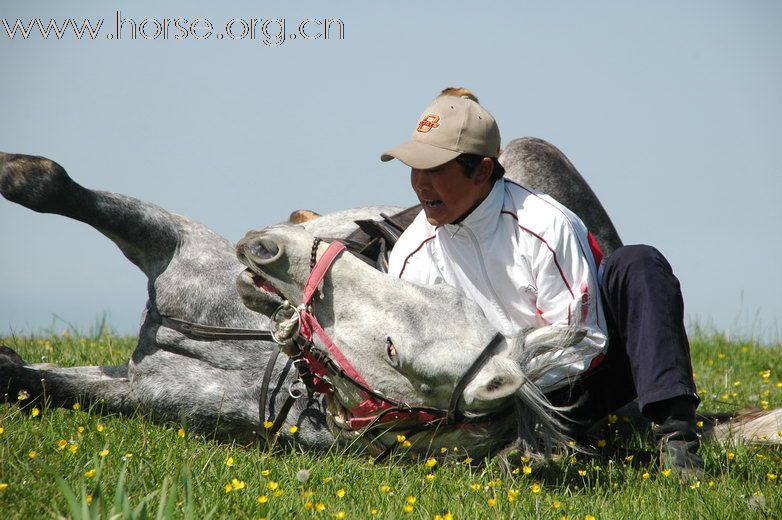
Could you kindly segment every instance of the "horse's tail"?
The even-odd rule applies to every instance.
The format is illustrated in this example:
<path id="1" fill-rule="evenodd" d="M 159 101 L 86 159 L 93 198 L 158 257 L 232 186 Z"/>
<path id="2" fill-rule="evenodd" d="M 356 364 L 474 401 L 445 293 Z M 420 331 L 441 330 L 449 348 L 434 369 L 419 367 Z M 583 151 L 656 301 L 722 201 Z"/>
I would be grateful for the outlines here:
<path id="1" fill-rule="evenodd" d="M 723 444 L 736 443 L 782 445 L 782 407 L 767 411 L 755 410 L 739 412 L 725 422 L 718 422 L 708 436 Z"/>

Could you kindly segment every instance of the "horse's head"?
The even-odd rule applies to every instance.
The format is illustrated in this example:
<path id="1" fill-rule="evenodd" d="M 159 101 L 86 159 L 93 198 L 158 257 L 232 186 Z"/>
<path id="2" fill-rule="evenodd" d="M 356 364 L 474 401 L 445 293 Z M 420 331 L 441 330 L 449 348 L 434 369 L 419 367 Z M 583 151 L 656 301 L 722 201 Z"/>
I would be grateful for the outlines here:
<path id="1" fill-rule="evenodd" d="M 413 408 L 417 406 L 447 410 L 460 380 L 475 363 L 495 334 L 479 307 L 454 289 L 444 285 L 422 286 L 399 280 L 375 270 L 348 253 L 339 256 L 323 279 L 319 291 L 312 300 L 312 313 L 349 364 L 370 389 L 392 402 Z M 267 291 L 278 292 L 295 305 L 301 304 L 310 271 L 314 237 L 298 226 L 274 226 L 261 231 L 251 231 L 237 244 L 237 256 L 249 268 L 239 278 L 240 294 Z M 500 345 L 469 381 L 459 396 L 459 410 L 463 416 L 469 417 L 510 408 L 520 393 L 537 400 L 541 395 L 525 376 L 521 366 L 513 357 L 519 348 L 518 341 L 510 345 L 501 337 Z M 503 420 L 478 422 L 467 428 L 449 425 L 437 429 L 422 447 L 463 445 L 484 453 L 508 444 L 512 422 L 510 410 Z M 335 391 L 330 403 L 331 425 L 338 433 L 351 436 L 356 422 L 352 414 L 366 404 L 367 394 L 349 382 L 333 376 Z M 412 417 L 403 415 L 401 421 L 382 423 L 388 432 L 402 433 L 411 428 Z M 314 348 L 340 364 L 321 338 L 313 336 Z M 319 259 L 328 245 L 316 247 L 316 255 Z M 545 407 L 545 401 L 536 401 L 532 408 Z"/>

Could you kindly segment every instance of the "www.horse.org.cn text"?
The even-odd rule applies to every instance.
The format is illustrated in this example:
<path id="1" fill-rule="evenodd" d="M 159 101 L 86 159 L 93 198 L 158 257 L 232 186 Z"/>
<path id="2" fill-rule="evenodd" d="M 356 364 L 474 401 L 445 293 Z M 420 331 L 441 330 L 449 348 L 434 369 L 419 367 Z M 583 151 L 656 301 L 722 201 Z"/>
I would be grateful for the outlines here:
<path id="1" fill-rule="evenodd" d="M 232 18 L 223 23 L 215 23 L 206 18 L 132 18 L 116 11 L 114 19 L 107 23 L 105 18 L 79 20 L 72 18 L 63 20 L 34 18 L 29 20 L 0 18 L 7 40 L 36 38 L 61 40 L 65 38 L 74 38 L 78 40 L 97 40 L 101 39 L 117 41 L 128 40 L 235 40 L 256 42 L 271 47 L 280 46 L 284 43 L 297 40 L 312 41 L 345 40 L 345 23 L 339 18 L 308 18 L 293 20 L 282 18 Z"/>

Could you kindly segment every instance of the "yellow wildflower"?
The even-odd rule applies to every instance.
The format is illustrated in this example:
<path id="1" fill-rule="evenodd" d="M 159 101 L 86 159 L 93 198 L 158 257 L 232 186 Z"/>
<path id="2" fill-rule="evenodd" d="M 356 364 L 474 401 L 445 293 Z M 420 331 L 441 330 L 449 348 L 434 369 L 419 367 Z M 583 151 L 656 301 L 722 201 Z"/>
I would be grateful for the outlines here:
<path id="1" fill-rule="evenodd" d="M 605 439 L 599 439 L 597 442 L 597 447 L 602 448 L 604 448 L 605 447 L 607 443 Z"/>
<path id="2" fill-rule="evenodd" d="M 370 514 L 373 516 L 376 516 L 379 512 L 379 510 L 375 508 L 373 508 L 370 510 Z"/>
<path id="3" fill-rule="evenodd" d="M 321 512 L 325 510 L 326 508 L 325 504 L 321 503 L 323 502 L 318 502 L 317 504 L 316 502 L 315 508 L 317 512 Z"/>
<path id="4" fill-rule="evenodd" d="M 128 461 L 132 459 L 133 457 L 133 453 L 128 452 L 124 454 L 123 459 L 123 460 Z"/>
<path id="5" fill-rule="evenodd" d="M 343 488 L 341 488 L 336 491 L 336 496 L 340 498 L 342 498 L 345 496 L 346 492 L 347 491 Z"/>
<path id="6" fill-rule="evenodd" d="M 279 487 L 279 483 L 275 481 L 269 481 L 268 483 L 267 481 L 266 488 L 270 491 L 274 491 L 278 489 Z"/>
<path id="7" fill-rule="evenodd" d="M 625 461 L 627 462 L 631 462 L 633 460 L 634 456 L 635 455 L 629 455 L 625 457 Z"/>
<path id="8" fill-rule="evenodd" d="M 28 399 L 30 395 L 28 391 L 24 390 L 20 390 L 18 393 L 17 398 L 19 401 L 23 401 Z"/>
<path id="9" fill-rule="evenodd" d="M 396 440 L 398 443 L 402 443 L 406 440 L 406 436 L 404 435 L 399 434 L 397 435 L 396 436 Z"/>
<path id="10" fill-rule="evenodd" d="M 551 505 L 553 509 L 559 509 L 561 506 L 561 502 L 557 500 L 554 500 Z"/>
<path id="11" fill-rule="evenodd" d="M 269 469 L 265 469 L 261 471 L 261 476 L 266 477 L 270 475 L 271 471 Z"/>
<path id="12" fill-rule="evenodd" d="M 227 483 L 226 485 L 225 483 L 224 489 L 225 493 L 230 493 L 233 489 L 231 485 L 231 483 Z"/>
<path id="13" fill-rule="evenodd" d="M 265 495 L 261 495 L 257 497 L 257 499 L 258 503 L 263 504 L 267 503 L 268 501 L 268 497 Z"/>
<path id="14" fill-rule="evenodd" d="M 1 426 L 0 427 L 0 435 L 1 435 L 5 432 L 5 428 Z"/>
<path id="15" fill-rule="evenodd" d="M 511 471 L 512 476 L 513 475 L 518 475 L 520 472 L 521 468 L 517 467 Z"/>
<path id="16" fill-rule="evenodd" d="M 96 426 L 96 430 L 99 432 L 103 432 L 105 427 L 104 426 L 103 424 L 99 423 Z"/>
<path id="17" fill-rule="evenodd" d="M 735 458 L 735 454 L 732 452 L 727 452 L 726 455 L 727 460 L 732 460 Z"/>
<path id="18" fill-rule="evenodd" d="M 93 496 L 90 494 L 85 497 L 85 499 L 88 505 L 91 505 L 93 501 Z"/>
<path id="19" fill-rule="evenodd" d="M 234 490 L 238 490 L 246 488 L 245 487 L 245 482 L 236 478 L 232 478 L 231 485 Z"/>
<path id="20" fill-rule="evenodd" d="M 4 492 L 8 487 L 8 484 L 6 483 L 0 483 L 0 492 Z"/>
<path id="21" fill-rule="evenodd" d="M 412 445 L 412 443 L 408 440 L 406 440 L 402 442 L 403 447 L 411 447 Z"/>
<path id="22" fill-rule="evenodd" d="M 339 511 L 334 515 L 336 519 L 341 520 L 345 519 L 346 517 L 346 513 L 343 511 Z"/>
<path id="23" fill-rule="evenodd" d="M 274 497 L 279 497 L 283 495 L 284 493 L 285 492 L 281 489 L 279 489 L 273 492 L 273 494 Z"/>
<path id="24" fill-rule="evenodd" d="M 411 505 L 416 503 L 417 500 L 415 496 L 407 496 L 405 500 L 406 503 Z"/>
<path id="25" fill-rule="evenodd" d="M 406 513 L 411 513 L 414 511 L 414 507 L 413 506 L 409 504 L 405 504 L 403 508 L 403 511 Z"/>
<path id="26" fill-rule="evenodd" d="M 434 480 L 435 479 L 435 475 L 432 473 L 430 473 L 425 475 L 425 479 L 430 482 Z"/>
<path id="27" fill-rule="evenodd" d="M 523 474 L 527 475 L 531 473 L 532 471 L 532 470 L 531 466 L 525 465 L 522 468 L 522 470 Z"/>
<path id="28" fill-rule="evenodd" d="M 57 443 L 57 447 L 58 451 L 62 451 L 63 450 L 67 447 L 68 443 L 66 440 L 62 439 L 60 439 Z"/>
<path id="29" fill-rule="evenodd" d="M 671 469 L 667 468 L 665 470 L 664 468 L 661 472 L 664 477 L 668 477 L 671 473 Z"/>
<path id="30" fill-rule="evenodd" d="M 533 483 L 530 487 L 531 490 L 533 494 L 536 494 L 540 492 L 541 491 L 541 487 L 539 483 Z"/>
<path id="31" fill-rule="evenodd" d="M 110 452 L 108 449 L 103 449 L 97 454 L 101 457 L 103 457 L 107 456 Z"/>
<path id="32" fill-rule="evenodd" d="M 690 489 L 694 490 L 700 488 L 700 481 L 696 481 L 689 485 Z"/>
<path id="33" fill-rule="evenodd" d="M 273 426 L 273 422 L 269 421 L 264 421 L 263 424 L 264 429 L 269 429 Z"/>
<path id="34" fill-rule="evenodd" d="M 229 456 L 225 461 L 225 465 L 229 467 L 233 466 L 234 464 L 234 458 Z"/>
<path id="35" fill-rule="evenodd" d="M 379 490 L 383 493 L 388 493 L 390 492 L 392 488 L 388 485 L 384 485 L 386 484 L 379 486 Z"/>
<path id="36" fill-rule="evenodd" d="M 642 475 L 642 479 L 647 480 L 650 478 L 650 474 L 648 472 L 644 472 Z"/>
<path id="37" fill-rule="evenodd" d="M 326 476 L 328 477 L 324 477 L 322 480 L 323 483 L 328 483 L 332 481 L 333 479 L 333 477 L 331 476 Z"/>
<path id="38" fill-rule="evenodd" d="M 585 514 L 584 520 L 596 520 L 595 517 L 595 516 L 588 514 L 586 516 Z"/>
<path id="39" fill-rule="evenodd" d="M 468 457 L 463 460 L 464 465 L 465 464 L 469 464 L 473 462 L 473 458 L 469 457 Z"/>
<path id="40" fill-rule="evenodd" d="M 579 476 L 585 476 L 587 472 L 583 469 L 579 469 L 578 472 Z"/>
<path id="41" fill-rule="evenodd" d="M 481 484 L 477 483 L 472 483 L 470 486 L 473 491 L 480 491 L 482 487 Z"/>
<path id="42" fill-rule="evenodd" d="M 489 498 L 487 501 L 487 505 L 490 507 L 495 507 L 496 505 L 496 499 L 494 498 Z"/>
<path id="43" fill-rule="evenodd" d="M 80 403 L 77 402 L 72 405 L 72 409 L 77 411 L 81 409 Z"/>
<path id="44" fill-rule="evenodd" d="M 28 453 L 28 457 L 31 459 L 32 459 L 36 458 L 37 454 L 38 453 L 34 450 L 32 450 Z"/>
<path id="45" fill-rule="evenodd" d="M 298 426 L 294 425 L 287 430 L 292 434 L 295 434 L 298 430 Z"/>
<path id="46" fill-rule="evenodd" d="M 306 501 L 304 505 L 305 510 L 309 510 L 313 509 L 314 505 L 312 501 Z M 265 497 L 259 497 L 258 499 L 260 503 L 261 498 L 263 498 L 265 499 L 263 503 L 268 499 L 264 496 Z"/>
<path id="47" fill-rule="evenodd" d="M 177 436 L 180 438 L 181 438 L 185 437 L 186 433 L 185 429 L 183 428 L 179 428 L 177 432 Z"/>
<path id="48" fill-rule="evenodd" d="M 448 450 L 448 448 L 446 447 L 441 447 L 440 450 L 441 453 L 446 453 Z"/>
<path id="49" fill-rule="evenodd" d="M 613 424 L 618 420 L 618 416 L 614 414 L 609 414 L 608 417 L 608 422 L 609 424 Z"/>
<path id="50" fill-rule="evenodd" d="M 712 480 L 711 479 L 708 483 L 708 487 L 713 487 L 715 486 L 715 482 Z"/>
<path id="51" fill-rule="evenodd" d="M 702 428 L 704 424 L 705 423 L 701 420 L 697 420 L 699 421 L 696 421 L 696 427 L 698 428 Z"/>
<path id="52" fill-rule="evenodd" d="M 517 500 L 519 493 L 517 490 L 512 489 L 508 489 L 507 492 L 507 498 L 509 502 L 514 502 Z"/>
<path id="53" fill-rule="evenodd" d="M 94 477 L 96 473 L 96 469 L 94 468 L 92 468 L 84 473 L 84 476 L 88 478 L 90 478 Z"/>
<path id="54" fill-rule="evenodd" d="M 430 458 L 425 462 L 425 466 L 428 467 L 432 467 L 436 465 L 437 464 L 437 460 L 434 458 Z"/>
<path id="55" fill-rule="evenodd" d="M 78 449 L 78 444 L 71 444 L 68 448 L 71 453 L 74 454 L 75 454 Z"/>
<path id="56" fill-rule="evenodd" d="M 39 408 L 35 407 L 31 409 L 31 416 L 33 417 L 37 417 L 40 415 L 40 411 Z"/>
<path id="57" fill-rule="evenodd" d="M 777 479 L 777 474 L 769 472 L 768 474 L 767 472 L 767 478 L 769 481 L 773 481 Z"/>

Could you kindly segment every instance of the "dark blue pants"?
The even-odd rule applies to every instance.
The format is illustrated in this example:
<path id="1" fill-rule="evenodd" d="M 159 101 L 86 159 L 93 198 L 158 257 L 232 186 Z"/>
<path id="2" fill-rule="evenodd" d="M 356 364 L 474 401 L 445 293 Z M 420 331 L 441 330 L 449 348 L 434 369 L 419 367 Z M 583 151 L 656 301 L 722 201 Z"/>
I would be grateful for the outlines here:
<path id="1" fill-rule="evenodd" d="M 644 245 L 634 245 L 619 248 L 603 261 L 602 296 L 609 332 L 609 347 L 601 364 L 568 387 L 553 392 L 547 396 L 554 405 L 576 405 L 567 415 L 569 419 L 579 422 L 599 420 L 638 396 L 642 412 L 649 416 L 647 405 L 673 398 L 683 397 L 697 404 L 699 400 L 693 380 L 689 346 L 683 323 L 683 301 L 679 283 L 666 259 L 657 249 Z"/>

